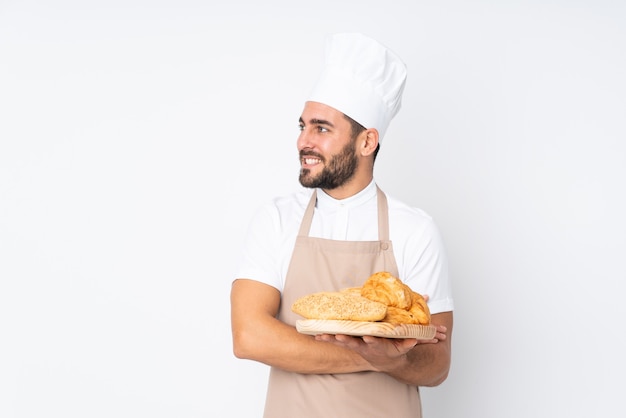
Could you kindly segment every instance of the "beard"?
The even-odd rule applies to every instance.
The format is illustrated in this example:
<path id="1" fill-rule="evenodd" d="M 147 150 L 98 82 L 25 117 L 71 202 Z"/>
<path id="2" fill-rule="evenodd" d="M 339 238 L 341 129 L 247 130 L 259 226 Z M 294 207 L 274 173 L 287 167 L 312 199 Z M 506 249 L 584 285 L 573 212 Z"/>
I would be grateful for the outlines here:
<path id="1" fill-rule="evenodd" d="M 337 154 L 333 155 L 320 173 L 316 176 L 312 176 L 309 169 L 302 168 L 300 172 L 299 180 L 302 186 L 309 188 L 321 188 L 327 190 L 335 189 L 343 185 L 353 177 L 358 166 L 358 160 L 356 154 L 356 141 L 352 140 Z M 315 153 L 309 153 L 301 151 L 300 156 L 301 158 L 306 155 L 314 156 L 321 159 L 322 163 L 327 162 L 324 157 Z"/>

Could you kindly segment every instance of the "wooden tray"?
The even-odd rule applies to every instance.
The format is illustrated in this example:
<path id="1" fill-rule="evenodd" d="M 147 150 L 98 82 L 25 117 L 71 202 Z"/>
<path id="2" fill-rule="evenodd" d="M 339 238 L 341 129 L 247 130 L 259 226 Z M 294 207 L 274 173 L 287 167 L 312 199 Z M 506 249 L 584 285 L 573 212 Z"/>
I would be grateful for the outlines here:
<path id="1" fill-rule="evenodd" d="M 368 322 L 341 320 L 328 320 L 307 319 L 296 321 L 296 328 L 298 332 L 309 335 L 326 334 L 341 334 L 355 336 L 362 336 L 367 335 L 388 338 L 403 338 L 432 339 L 436 333 L 436 327 L 432 325 L 428 325 L 400 324 L 396 325 L 383 322 Z"/>

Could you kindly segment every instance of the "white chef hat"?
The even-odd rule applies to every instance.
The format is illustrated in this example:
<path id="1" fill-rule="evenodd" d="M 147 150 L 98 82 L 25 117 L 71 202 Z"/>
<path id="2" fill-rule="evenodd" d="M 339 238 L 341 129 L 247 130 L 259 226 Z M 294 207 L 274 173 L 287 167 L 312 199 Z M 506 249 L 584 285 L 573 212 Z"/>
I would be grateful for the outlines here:
<path id="1" fill-rule="evenodd" d="M 376 128 L 379 133 L 379 141 L 382 139 L 390 122 L 399 110 L 406 79 L 406 66 L 396 54 L 378 42 L 364 35 L 357 33 L 340 33 L 327 37 L 325 63 L 321 74 L 307 101 L 318 102 L 329 106 L 345 114 L 367 128 Z"/>

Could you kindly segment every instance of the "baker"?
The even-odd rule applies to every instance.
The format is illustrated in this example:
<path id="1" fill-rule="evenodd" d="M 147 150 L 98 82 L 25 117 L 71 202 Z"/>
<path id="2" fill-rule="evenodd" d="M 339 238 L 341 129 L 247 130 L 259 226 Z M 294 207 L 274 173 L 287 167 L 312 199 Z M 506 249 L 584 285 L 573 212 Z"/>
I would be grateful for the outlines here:
<path id="1" fill-rule="evenodd" d="M 231 319 L 234 355 L 239 358 L 253 360 L 271 366 L 264 413 L 265 418 L 348 417 L 421 417 L 420 386 L 437 386 L 446 379 L 450 369 L 453 302 L 445 252 L 438 228 L 428 214 L 384 193 L 374 180 L 373 169 L 384 136 L 391 121 L 400 109 L 407 73 L 405 64 L 394 52 L 375 40 L 359 33 L 340 33 L 328 37 L 324 67 L 301 113 L 297 143 L 301 167 L 299 177 L 303 189 L 290 195 L 275 198 L 260 207 L 251 221 L 237 274 L 231 289 Z M 311 336 L 298 333 L 294 326 L 298 317 L 290 308 L 295 300 L 305 294 L 361 286 L 366 278 L 378 271 L 387 271 L 421 294 L 427 295 L 432 324 L 438 327 L 433 340 L 391 339 L 368 336 L 326 335 Z"/>

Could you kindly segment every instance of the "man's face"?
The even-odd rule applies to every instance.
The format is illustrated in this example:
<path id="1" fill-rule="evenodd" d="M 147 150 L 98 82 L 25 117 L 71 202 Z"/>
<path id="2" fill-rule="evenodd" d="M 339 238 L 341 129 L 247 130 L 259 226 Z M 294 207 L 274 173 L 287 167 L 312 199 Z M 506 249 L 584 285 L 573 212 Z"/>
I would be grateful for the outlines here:
<path id="1" fill-rule="evenodd" d="M 351 136 L 351 125 L 342 113 L 328 106 L 314 102 L 307 102 L 300 119 L 300 126 L 301 132 L 297 142 L 300 158 L 301 167 L 299 179 L 301 184 L 305 187 L 313 188 L 317 187 L 327 190 L 331 190 L 343 185 L 354 176 L 358 163 L 356 151 L 356 141 Z"/>

